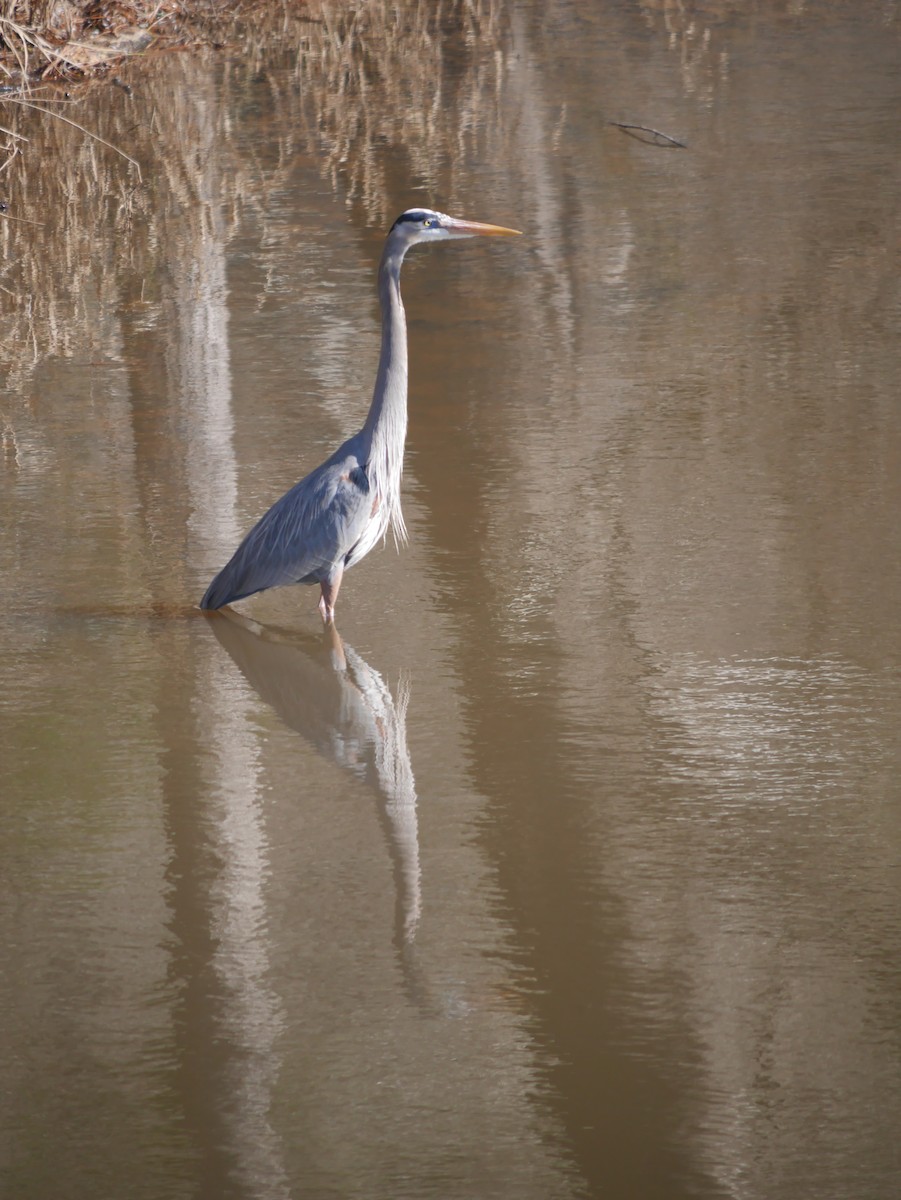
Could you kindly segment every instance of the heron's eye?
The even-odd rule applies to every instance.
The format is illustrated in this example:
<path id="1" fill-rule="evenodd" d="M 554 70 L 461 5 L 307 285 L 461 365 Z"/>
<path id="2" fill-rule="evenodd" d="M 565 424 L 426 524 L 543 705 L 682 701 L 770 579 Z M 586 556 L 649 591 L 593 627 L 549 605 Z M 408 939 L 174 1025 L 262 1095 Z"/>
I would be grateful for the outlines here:
<path id="1" fill-rule="evenodd" d="M 425 218 L 423 221 L 423 225 L 426 229 L 433 225 L 433 218 Z"/>

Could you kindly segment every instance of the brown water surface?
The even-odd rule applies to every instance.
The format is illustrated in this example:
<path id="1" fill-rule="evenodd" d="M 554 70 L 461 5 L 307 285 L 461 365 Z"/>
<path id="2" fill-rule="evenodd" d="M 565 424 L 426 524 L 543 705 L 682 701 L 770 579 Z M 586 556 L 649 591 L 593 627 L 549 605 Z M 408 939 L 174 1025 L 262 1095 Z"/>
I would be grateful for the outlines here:
<path id="1" fill-rule="evenodd" d="M 0 1040 L 0 1190 L 11 1198 L 281 1198 L 890 1200 L 901 1180 L 901 405 L 901 11 L 897 4 L 540 1 L 429 5 L 365 5 L 327 4 L 222 52 L 156 57 L 81 95 L 63 110 L 141 164 L 36 111 L 4 108 L 2 122 L 31 140 L 1 178 L 14 222 L 4 218 L 0 659 Z M 202 617 L 192 608 L 249 523 L 363 421 L 379 349 L 374 274 L 386 225 L 412 203 L 523 228 L 524 239 L 415 251 L 403 275 L 411 338 L 411 407 L 404 499 L 411 546 L 375 551 L 345 579 L 336 636 L 323 636 L 312 589 L 282 589 L 244 604 L 242 617 Z M 649 124 L 687 143 L 686 150 L 643 145 L 606 122 Z"/>

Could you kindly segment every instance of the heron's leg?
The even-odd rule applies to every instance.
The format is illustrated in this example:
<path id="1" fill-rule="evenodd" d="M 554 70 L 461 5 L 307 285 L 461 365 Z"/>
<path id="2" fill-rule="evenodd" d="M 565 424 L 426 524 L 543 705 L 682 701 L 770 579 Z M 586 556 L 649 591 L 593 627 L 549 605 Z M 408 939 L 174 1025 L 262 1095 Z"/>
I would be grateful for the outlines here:
<path id="1" fill-rule="evenodd" d="M 319 609 L 325 625 L 334 621 L 334 610 L 343 574 L 343 570 L 330 580 L 322 580 L 320 584 L 321 590 L 321 596 L 319 604 Z"/>

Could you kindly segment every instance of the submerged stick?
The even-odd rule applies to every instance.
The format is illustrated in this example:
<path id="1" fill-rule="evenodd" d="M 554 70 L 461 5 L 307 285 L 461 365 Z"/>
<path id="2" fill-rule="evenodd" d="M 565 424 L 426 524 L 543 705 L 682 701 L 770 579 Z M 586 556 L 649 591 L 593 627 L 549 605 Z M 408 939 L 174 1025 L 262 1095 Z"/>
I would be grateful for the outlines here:
<path id="1" fill-rule="evenodd" d="M 0 206 L 0 219 L 10 221 L 27 224 L 38 227 L 44 227 L 45 222 L 40 222 L 27 218 L 14 216 L 7 212 L 5 206 Z"/>
<path id="2" fill-rule="evenodd" d="M 687 144 L 676 139 L 658 130 L 642 125 L 608 121 L 607 124 L 619 129 L 628 135 L 646 144 L 656 145 L 664 147 L 681 148 L 687 148 Z M 651 138 L 643 138 L 638 136 L 639 132 L 651 135 Z"/>
<path id="3" fill-rule="evenodd" d="M 22 106 L 45 114 L 68 124 L 118 154 L 136 168 L 139 182 L 143 182 L 140 165 L 137 160 L 115 145 L 89 129 L 68 117 L 42 104 L 38 104 L 18 97 L 10 97 L 7 102 L 18 104 Z"/>

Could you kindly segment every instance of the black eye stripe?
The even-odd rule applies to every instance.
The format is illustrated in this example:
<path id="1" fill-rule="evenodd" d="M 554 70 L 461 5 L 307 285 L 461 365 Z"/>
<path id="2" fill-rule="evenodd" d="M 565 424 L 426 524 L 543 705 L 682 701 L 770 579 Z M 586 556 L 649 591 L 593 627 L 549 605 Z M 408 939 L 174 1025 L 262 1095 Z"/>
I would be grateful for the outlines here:
<path id="1" fill-rule="evenodd" d="M 434 222 L 436 219 L 432 213 L 422 210 L 411 210 L 400 215 L 397 219 L 394 224 L 396 226 L 402 223 L 411 223 Z"/>

